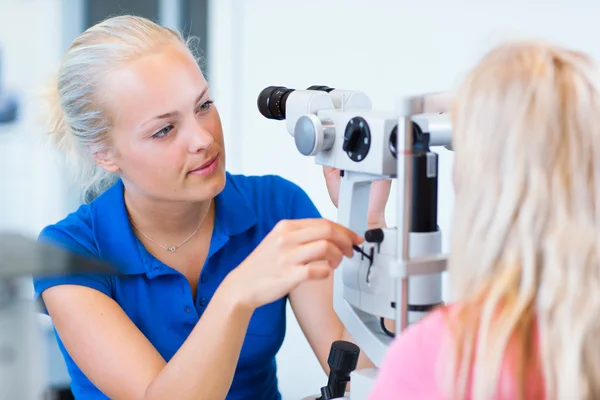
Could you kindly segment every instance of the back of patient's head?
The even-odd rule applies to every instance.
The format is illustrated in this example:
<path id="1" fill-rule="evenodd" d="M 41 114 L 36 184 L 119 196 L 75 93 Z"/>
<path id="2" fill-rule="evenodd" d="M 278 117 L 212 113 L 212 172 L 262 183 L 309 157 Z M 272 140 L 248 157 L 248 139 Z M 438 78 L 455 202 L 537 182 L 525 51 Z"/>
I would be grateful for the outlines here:
<path id="1" fill-rule="evenodd" d="M 102 192 L 118 178 L 97 165 L 92 155 L 110 147 L 110 136 L 111 124 L 118 115 L 119 109 L 118 101 L 110 96 L 105 87 L 113 72 L 127 63 L 157 50 L 166 45 L 179 44 L 191 53 L 190 41 L 185 41 L 181 34 L 144 18 L 126 15 L 110 18 L 101 22 L 88 29 L 75 39 L 61 60 L 57 75 L 48 87 L 46 99 L 49 110 L 49 131 L 51 142 L 66 160 L 66 167 L 79 191 L 83 193 L 84 200 L 89 201 Z"/>
<path id="2" fill-rule="evenodd" d="M 475 352 L 474 398 L 489 398 L 490 391 L 494 391 L 502 359 L 507 356 L 518 385 L 528 386 L 529 376 L 522 371 L 539 369 L 550 398 L 596 399 L 600 397 L 600 176 L 600 76 L 596 64 L 584 54 L 543 42 L 530 41 L 505 44 L 491 51 L 468 75 L 459 88 L 452 115 L 454 132 L 456 204 L 453 225 L 450 269 L 452 294 L 460 305 L 454 319 L 460 360 L 467 360 Z M 457 382 L 464 385 L 466 367 Z M 510 338 L 509 352 L 505 347 Z"/>

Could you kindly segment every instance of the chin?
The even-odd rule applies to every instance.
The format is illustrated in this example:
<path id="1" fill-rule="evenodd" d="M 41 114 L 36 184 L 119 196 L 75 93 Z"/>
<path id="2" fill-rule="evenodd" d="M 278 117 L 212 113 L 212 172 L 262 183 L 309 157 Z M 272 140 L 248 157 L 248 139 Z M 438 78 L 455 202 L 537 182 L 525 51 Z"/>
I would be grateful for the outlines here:
<path id="1" fill-rule="evenodd" d="M 195 201 L 204 200 L 216 197 L 224 188 L 226 184 L 226 173 L 224 168 L 220 167 L 210 175 L 194 182 L 192 187 L 190 187 L 186 190 L 189 194 L 189 197 Z"/>

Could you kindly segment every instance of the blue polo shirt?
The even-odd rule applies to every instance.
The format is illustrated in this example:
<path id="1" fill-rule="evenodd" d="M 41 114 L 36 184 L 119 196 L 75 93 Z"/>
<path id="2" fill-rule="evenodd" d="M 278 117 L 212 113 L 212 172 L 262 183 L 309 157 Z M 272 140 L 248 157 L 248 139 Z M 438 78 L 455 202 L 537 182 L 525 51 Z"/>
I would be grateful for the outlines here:
<path id="1" fill-rule="evenodd" d="M 208 257 L 201 273 L 196 297 L 192 298 L 189 284 L 183 275 L 159 261 L 148 252 L 134 234 L 130 226 L 124 201 L 124 188 L 121 180 L 92 202 L 82 206 L 57 224 L 46 227 L 40 234 L 40 240 L 58 245 L 80 254 L 99 258 L 113 264 L 120 274 L 111 276 L 99 275 L 82 275 L 63 277 L 34 277 L 34 287 L 37 300 L 46 287 L 63 284 L 76 284 L 94 288 L 115 300 L 168 363 L 181 346 L 201 317 L 217 288 L 227 274 L 244 260 L 281 219 L 320 218 L 319 212 L 303 190 L 294 184 L 278 176 L 248 176 L 227 174 L 225 188 L 215 199 L 216 210 L 214 227 Z M 251 318 L 231 388 L 227 399 L 270 400 L 281 399 L 277 383 L 276 355 L 282 344 L 286 329 L 286 297 L 257 309 Z M 57 335 L 57 339 L 72 380 L 71 389 L 77 399 L 107 399 L 84 375 L 71 358 Z"/>

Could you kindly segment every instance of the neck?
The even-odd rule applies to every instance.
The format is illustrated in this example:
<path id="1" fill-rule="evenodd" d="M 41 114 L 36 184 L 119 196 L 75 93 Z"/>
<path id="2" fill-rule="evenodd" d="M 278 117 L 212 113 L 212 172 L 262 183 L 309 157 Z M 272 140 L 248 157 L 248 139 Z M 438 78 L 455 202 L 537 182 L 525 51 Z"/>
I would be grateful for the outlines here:
<path id="1" fill-rule="evenodd" d="M 136 192 L 125 190 L 125 202 L 134 230 L 147 235 L 159 243 L 165 245 L 171 245 L 185 239 L 211 218 L 214 208 L 214 199 L 196 202 L 170 202 L 157 200 Z"/>

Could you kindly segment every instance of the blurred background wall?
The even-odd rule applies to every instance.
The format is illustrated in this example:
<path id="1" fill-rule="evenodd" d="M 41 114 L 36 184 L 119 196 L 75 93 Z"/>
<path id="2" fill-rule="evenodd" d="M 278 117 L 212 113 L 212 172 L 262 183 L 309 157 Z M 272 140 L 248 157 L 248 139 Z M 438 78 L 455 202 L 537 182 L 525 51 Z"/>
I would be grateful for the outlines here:
<path id="1" fill-rule="evenodd" d="M 0 230 L 15 230 L 34 236 L 46 225 L 55 222 L 77 206 L 76 196 L 66 186 L 63 175 L 50 154 L 39 144 L 44 132 L 34 122 L 39 109 L 35 94 L 52 72 L 69 43 L 81 30 L 106 16 L 128 12 L 146 16 L 199 37 L 206 62 L 204 66 L 225 130 L 229 170 L 234 173 L 255 174 L 278 174 L 297 183 L 306 190 L 325 217 L 335 219 L 335 210 L 330 203 L 319 166 L 297 152 L 283 122 L 266 120 L 256 109 L 256 97 L 265 86 L 279 85 L 302 89 L 315 84 L 366 91 L 377 109 L 393 109 L 396 100 L 406 94 L 452 89 L 466 70 L 488 49 L 502 40 L 532 36 L 545 38 L 583 50 L 598 59 L 600 55 L 598 17 L 600 4 L 589 0 L 505 0 L 501 1 L 445 0 L 414 1 L 402 0 L 305 0 L 301 2 L 266 0 L 0 0 L 0 94 L 15 91 L 21 106 L 17 121 L 0 124 Z M 290 311 L 287 338 L 278 358 L 280 387 L 285 399 L 298 399 L 317 391 L 327 381 Z M 447 250 L 453 199 L 450 179 L 452 154 L 441 148 L 439 224 L 445 233 L 444 245 Z M 58 387 L 69 384 L 50 340 L 51 385 Z M 394 192 L 388 210 L 388 224 L 395 225 Z"/>

